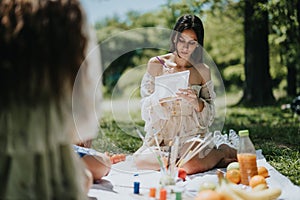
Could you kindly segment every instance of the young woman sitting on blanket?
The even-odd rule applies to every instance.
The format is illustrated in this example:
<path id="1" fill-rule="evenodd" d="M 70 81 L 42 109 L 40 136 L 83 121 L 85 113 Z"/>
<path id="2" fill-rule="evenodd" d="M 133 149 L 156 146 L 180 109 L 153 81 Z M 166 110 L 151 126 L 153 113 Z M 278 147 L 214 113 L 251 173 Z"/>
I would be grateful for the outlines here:
<path id="1" fill-rule="evenodd" d="M 209 127 L 213 122 L 215 114 L 215 108 L 214 103 L 215 97 L 214 86 L 211 77 L 209 67 L 203 63 L 202 49 L 204 37 L 204 31 L 202 22 L 197 16 L 191 15 L 184 15 L 179 18 L 175 26 L 171 35 L 171 44 L 170 53 L 151 58 L 148 63 L 146 72 L 143 77 L 141 85 L 142 106 L 141 109 L 142 117 L 145 122 L 145 128 L 146 134 L 144 144 L 134 154 L 135 163 L 139 169 L 150 169 L 159 170 L 160 166 L 154 153 L 159 145 L 161 150 L 168 146 L 175 136 L 179 136 L 179 157 L 183 155 L 189 146 L 195 141 L 193 148 L 209 134 Z M 225 167 L 231 162 L 236 160 L 236 148 L 232 145 L 220 134 L 215 134 L 204 149 L 182 166 L 188 174 L 190 174 L 207 171 L 215 167 Z M 182 99 L 177 99 L 164 102 L 159 102 L 153 94 L 155 86 L 155 77 L 166 74 L 184 71 L 188 69 L 190 73 L 189 82 L 189 87 L 186 89 L 181 89 L 176 95 Z M 236 134 L 232 134 L 230 139 L 237 138 Z"/>

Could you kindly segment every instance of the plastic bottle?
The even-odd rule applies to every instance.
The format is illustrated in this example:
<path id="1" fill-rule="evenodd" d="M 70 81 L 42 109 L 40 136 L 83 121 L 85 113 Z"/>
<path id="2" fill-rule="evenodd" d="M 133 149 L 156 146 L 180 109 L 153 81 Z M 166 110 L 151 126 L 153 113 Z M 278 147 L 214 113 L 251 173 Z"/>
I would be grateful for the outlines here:
<path id="1" fill-rule="evenodd" d="M 239 147 L 237 151 L 237 156 L 240 168 L 241 178 L 241 184 L 248 185 L 249 185 L 249 181 L 251 177 L 258 174 L 257 168 L 256 157 L 256 151 L 254 146 L 249 136 L 249 131 L 247 130 L 243 130 L 239 131 L 239 133 L 240 138 Z"/>
<path id="2" fill-rule="evenodd" d="M 138 174 L 134 174 L 134 180 L 135 178 L 134 183 L 134 194 L 139 194 L 140 192 L 140 186 L 139 175 Z"/>
<path id="3" fill-rule="evenodd" d="M 177 192 L 175 193 L 176 195 L 175 200 L 182 200 L 182 192 Z"/>
<path id="4" fill-rule="evenodd" d="M 167 190 L 163 188 L 160 190 L 160 195 L 159 200 L 166 200 L 167 198 Z"/>
<path id="5" fill-rule="evenodd" d="M 155 200 L 156 198 L 156 189 L 157 188 L 154 187 L 150 188 L 149 195 L 149 200 Z"/>

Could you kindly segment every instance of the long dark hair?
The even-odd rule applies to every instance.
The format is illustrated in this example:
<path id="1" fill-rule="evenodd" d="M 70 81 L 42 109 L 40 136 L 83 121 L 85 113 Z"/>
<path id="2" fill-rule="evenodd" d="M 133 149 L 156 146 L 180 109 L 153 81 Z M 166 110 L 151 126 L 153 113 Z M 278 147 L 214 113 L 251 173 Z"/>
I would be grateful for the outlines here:
<path id="1" fill-rule="evenodd" d="M 85 20 L 80 3 L 76 0 L 58 0 L 54 1 L 36 0 L 14 0 L 8 1 L 0 0 L 0 90 L 1 94 L 0 103 L 0 110 L 5 109 L 6 106 L 22 104 L 31 105 L 31 104 L 52 102 L 54 100 L 57 104 L 64 97 L 71 94 L 73 84 L 80 66 L 84 59 L 87 40 L 83 27 Z"/>
<path id="2" fill-rule="evenodd" d="M 184 30 L 191 29 L 195 31 L 199 45 L 194 51 L 191 56 L 191 61 L 195 64 L 202 63 L 203 61 L 203 54 L 204 34 L 204 29 L 203 24 L 200 18 L 194 15 L 187 14 L 182 16 L 177 20 L 177 21 L 173 29 L 171 36 L 171 41 L 170 52 L 172 52 L 177 51 L 176 46 L 180 35 Z"/>

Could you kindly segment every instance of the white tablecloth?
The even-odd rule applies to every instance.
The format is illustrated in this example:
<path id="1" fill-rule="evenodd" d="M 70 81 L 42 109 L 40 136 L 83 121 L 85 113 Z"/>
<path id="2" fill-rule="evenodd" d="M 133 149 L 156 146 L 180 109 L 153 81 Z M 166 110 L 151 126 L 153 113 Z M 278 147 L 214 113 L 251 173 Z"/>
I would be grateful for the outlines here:
<path id="1" fill-rule="evenodd" d="M 109 199 L 114 200 L 124 200 L 131 199 L 135 200 L 149 199 L 148 195 L 150 187 L 155 187 L 157 191 L 156 198 L 159 199 L 159 180 L 161 175 L 159 171 L 145 170 L 137 170 L 134 164 L 131 156 L 127 156 L 126 161 L 113 165 L 113 166 L 108 176 L 104 178 L 98 184 L 94 184 L 90 190 L 88 196 L 98 200 L 105 200 Z M 269 187 L 278 187 L 282 189 L 282 193 L 279 199 L 282 200 L 291 200 L 300 199 L 300 187 L 295 185 L 286 177 L 281 174 L 268 163 L 266 161 L 261 151 L 262 150 L 257 150 L 257 162 L 258 166 L 264 166 L 268 169 L 270 177 L 266 179 Z M 182 199 L 193 199 L 196 194 L 201 182 L 208 180 L 217 183 L 216 168 L 207 172 L 188 176 L 187 181 L 177 183 L 175 189 L 185 190 L 182 194 Z M 140 181 L 140 194 L 138 195 L 133 193 L 133 185 L 134 181 Z M 175 199 L 175 194 L 169 195 L 168 193 L 168 199 Z M 133 176 L 136 174 L 140 176 Z M 224 171 L 226 169 L 220 169 Z"/>

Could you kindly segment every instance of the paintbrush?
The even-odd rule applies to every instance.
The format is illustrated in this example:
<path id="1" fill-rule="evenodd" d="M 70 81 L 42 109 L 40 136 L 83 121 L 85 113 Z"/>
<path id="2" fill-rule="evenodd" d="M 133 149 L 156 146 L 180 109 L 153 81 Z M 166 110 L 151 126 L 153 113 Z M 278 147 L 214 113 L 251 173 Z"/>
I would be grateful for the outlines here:
<path id="1" fill-rule="evenodd" d="M 196 140 L 194 140 L 188 147 L 184 153 L 180 158 L 175 165 L 176 166 L 178 166 L 180 162 L 181 162 L 183 158 L 187 156 L 187 155 L 190 151 L 193 146 L 196 142 Z M 198 135 L 197 137 L 199 137 Z"/>
<path id="2" fill-rule="evenodd" d="M 214 140 L 213 139 L 212 137 L 211 139 L 207 141 L 205 139 L 204 143 L 199 143 L 196 148 L 194 148 L 191 152 L 191 153 L 187 154 L 189 155 L 185 157 L 182 161 L 179 166 L 180 167 L 186 163 L 199 153 L 201 151 Z"/>
<path id="3" fill-rule="evenodd" d="M 172 153 L 170 157 L 170 172 L 172 177 L 176 176 L 175 175 L 174 172 L 175 174 L 175 167 L 176 167 L 175 165 L 178 154 L 179 138 L 180 137 L 176 136 L 173 144 L 171 148 L 172 148 L 171 151 Z"/>
<path id="4" fill-rule="evenodd" d="M 172 150 L 172 141 L 169 142 L 168 155 L 167 168 L 169 171 L 170 167 L 170 161 Z"/>
<path id="5" fill-rule="evenodd" d="M 161 167 L 163 172 L 167 172 L 166 171 L 165 167 L 162 161 L 162 156 L 163 158 L 162 153 L 157 137 L 157 133 L 158 133 L 157 131 L 154 135 L 153 133 L 155 141 L 158 151 L 159 155 L 158 157 L 160 164 Z"/>

